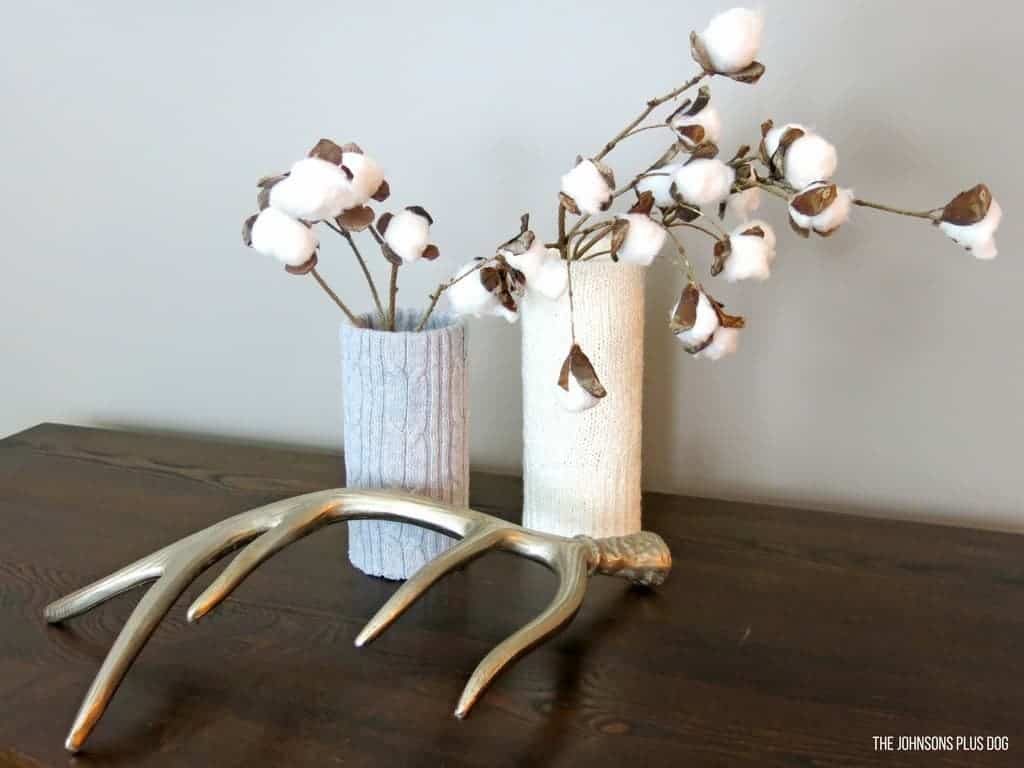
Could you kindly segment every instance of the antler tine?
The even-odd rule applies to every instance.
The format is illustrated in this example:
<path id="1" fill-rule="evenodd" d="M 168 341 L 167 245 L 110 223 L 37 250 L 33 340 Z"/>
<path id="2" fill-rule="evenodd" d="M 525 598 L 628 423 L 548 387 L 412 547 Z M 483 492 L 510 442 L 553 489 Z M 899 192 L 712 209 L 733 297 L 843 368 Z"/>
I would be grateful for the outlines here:
<path id="1" fill-rule="evenodd" d="M 196 622 L 218 605 L 259 565 L 280 550 L 332 520 L 331 512 L 338 505 L 335 499 L 311 506 L 299 506 L 283 516 L 278 524 L 246 546 L 203 593 L 188 607 L 187 618 L 189 622 Z"/>
<path id="2" fill-rule="evenodd" d="M 44 610 L 44 617 L 49 624 L 59 623 L 84 613 L 114 597 L 147 582 L 156 580 L 163 574 L 166 558 L 165 551 L 161 550 L 126 566 L 115 572 L 47 605 Z"/>
<path id="3" fill-rule="evenodd" d="M 587 545 L 562 539 L 542 561 L 558 575 L 560 580 L 559 587 L 553 599 L 543 612 L 489 652 L 476 668 L 465 687 L 455 710 L 456 718 L 464 718 L 486 688 L 505 667 L 527 651 L 564 627 L 575 615 L 581 606 L 587 587 L 591 564 Z"/>
<path id="4" fill-rule="evenodd" d="M 354 643 L 356 647 L 361 647 L 372 641 L 386 629 L 411 605 L 435 583 L 449 572 L 469 562 L 500 543 L 508 529 L 504 526 L 485 526 L 481 529 L 467 534 L 465 538 L 422 567 L 395 592 L 370 620 L 359 634 Z"/>

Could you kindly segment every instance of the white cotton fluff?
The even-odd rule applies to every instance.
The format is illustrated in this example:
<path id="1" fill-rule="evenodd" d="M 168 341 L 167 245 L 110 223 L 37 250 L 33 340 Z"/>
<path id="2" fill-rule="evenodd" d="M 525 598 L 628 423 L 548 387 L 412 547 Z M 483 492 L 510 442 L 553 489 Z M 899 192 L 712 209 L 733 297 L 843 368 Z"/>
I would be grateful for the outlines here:
<path id="1" fill-rule="evenodd" d="M 803 131 L 804 135 L 794 141 L 785 151 L 785 161 L 783 166 L 786 180 L 794 187 L 800 189 L 816 181 L 832 179 L 837 167 L 837 152 L 833 145 L 801 124 L 791 123 L 770 129 L 764 138 L 765 149 L 770 159 L 777 150 L 782 137 L 788 130 L 795 128 Z"/>
<path id="2" fill-rule="evenodd" d="M 731 194 L 726 202 L 727 213 L 741 221 L 745 221 L 749 219 L 751 214 L 760 207 L 761 201 L 761 190 L 756 187 L 751 187 L 737 193 Z"/>
<path id="3" fill-rule="evenodd" d="M 966 248 L 979 260 L 990 260 L 995 258 L 998 252 L 994 236 L 1002 218 L 1002 211 L 998 202 L 992 198 L 988 212 L 982 220 L 974 224 L 965 226 L 944 222 L 939 223 L 940 230 L 958 244 Z"/>
<path id="4" fill-rule="evenodd" d="M 270 191 L 269 205 L 295 218 L 310 221 L 333 219 L 352 204 L 354 199 L 352 188 L 347 177 L 338 166 L 316 157 L 308 157 L 294 163 L 288 176 L 275 184 Z"/>
<path id="5" fill-rule="evenodd" d="M 568 381 L 568 390 L 563 389 L 558 385 L 558 390 L 560 394 L 562 406 L 567 410 L 571 412 L 579 412 L 590 409 L 598 404 L 601 399 L 594 396 L 582 387 L 577 381 L 575 377 L 570 374 Z"/>
<path id="6" fill-rule="evenodd" d="M 558 249 L 548 249 L 544 261 L 532 276 L 527 276 L 527 290 L 535 291 L 546 298 L 553 301 L 558 300 L 567 290 L 568 277 L 565 262 L 561 259 Z"/>
<path id="7" fill-rule="evenodd" d="M 759 51 L 763 26 L 763 18 L 760 12 L 742 8 L 734 8 L 714 16 L 700 36 L 715 72 L 729 74 L 739 72 L 751 64 L 755 59 Z"/>
<path id="8" fill-rule="evenodd" d="M 698 300 L 695 321 L 692 328 L 675 334 L 677 340 L 682 344 L 688 347 L 697 346 L 704 343 L 720 326 L 718 314 L 705 293 L 701 290 Z M 674 318 L 678 310 L 678 301 L 670 316 Z"/>
<path id="9" fill-rule="evenodd" d="M 522 253 L 516 254 L 505 248 L 499 249 L 498 253 L 506 259 L 507 263 L 524 274 L 528 285 L 547 258 L 547 250 L 539 237 L 534 237 L 533 241 L 528 249 Z"/>
<path id="10" fill-rule="evenodd" d="M 345 208 L 354 207 L 366 204 L 377 191 L 384 180 L 384 171 L 373 159 L 364 154 L 353 152 L 347 152 L 342 155 L 342 164 L 352 173 L 351 186 L 353 197 L 353 202 Z"/>
<path id="11" fill-rule="evenodd" d="M 837 194 L 835 200 L 824 210 L 816 216 L 803 215 L 790 205 L 788 209 L 791 217 L 798 226 L 804 229 L 813 229 L 816 233 L 827 234 L 848 221 L 854 196 L 852 189 L 837 188 Z M 819 185 L 812 184 L 808 189 Z"/>
<path id="12" fill-rule="evenodd" d="M 573 199 L 582 214 L 595 215 L 605 209 L 611 200 L 613 191 L 592 160 L 584 159 L 570 171 L 561 178 L 561 191 Z"/>
<path id="13" fill-rule="evenodd" d="M 623 263 L 644 266 L 649 266 L 661 250 L 667 237 L 665 229 L 648 215 L 639 213 L 621 215 L 616 218 L 628 221 L 629 225 L 626 236 L 618 252 L 618 257 Z"/>
<path id="14" fill-rule="evenodd" d="M 699 158 L 684 164 L 675 174 L 674 181 L 677 190 L 688 203 L 699 206 L 717 203 L 727 198 L 735 178 L 735 171 L 718 158 Z"/>
<path id="15" fill-rule="evenodd" d="M 458 270 L 455 276 L 455 281 L 445 292 L 450 306 L 453 312 L 458 315 L 470 315 L 478 318 L 496 314 L 494 310 L 498 303 L 497 297 L 486 289 L 479 278 L 479 262 L 475 260 L 466 264 Z M 474 274 L 466 274 L 473 270 Z"/>
<path id="16" fill-rule="evenodd" d="M 423 216 L 411 210 L 405 209 L 392 216 L 383 234 L 385 241 L 398 256 L 407 264 L 412 263 L 420 259 L 429 241 L 429 221 Z"/>
<path id="17" fill-rule="evenodd" d="M 693 116 L 679 115 L 670 120 L 670 127 L 677 130 L 694 125 L 700 125 L 704 130 L 704 141 L 718 144 L 720 139 L 722 126 L 720 114 L 714 106 L 708 105 L 697 114 Z"/>
<path id="18" fill-rule="evenodd" d="M 655 203 L 658 207 L 674 207 L 675 202 L 671 195 L 670 188 L 676 174 L 683 165 L 680 163 L 673 163 L 651 170 L 636 184 L 637 193 L 651 192 L 654 197 Z"/>
<path id="19" fill-rule="evenodd" d="M 833 145 L 817 134 L 805 134 L 790 145 L 785 153 L 784 171 L 786 180 L 795 188 L 802 188 L 815 181 L 831 179 L 837 169 L 837 152 Z"/>
<path id="20" fill-rule="evenodd" d="M 729 238 L 731 249 L 723 267 L 722 276 L 729 282 L 750 279 L 765 280 L 770 277 L 770 268 L 775 259 L 776 235 L 771 227 L 763 221 L 756 220 L 744 224 L 734 229 Z M 757 235 L 745 235 L 741 233 L 753 227 L 759 227 L 764 233 L 764 238 Z"/>
<path id="21" fill-rule="evenodd" d="M 738 346 L 739 336 L 739 330 L 735 328 L 720 327 L 715 332 L 710 344 L 694 356 L 696 357 L 716 361 L 726 356 L 735 352 Z"/>
<path id="22" fill-rule="evenodd" d="M 260 212 L 253 223 L 250 235 L 252 248 L 265 255 L 271 256 L 288 266 L 297 267 L 307 263 L 314 254 L 318 245 L 317 239 L 310 228 L 278 209 L 271 207 Z"/>

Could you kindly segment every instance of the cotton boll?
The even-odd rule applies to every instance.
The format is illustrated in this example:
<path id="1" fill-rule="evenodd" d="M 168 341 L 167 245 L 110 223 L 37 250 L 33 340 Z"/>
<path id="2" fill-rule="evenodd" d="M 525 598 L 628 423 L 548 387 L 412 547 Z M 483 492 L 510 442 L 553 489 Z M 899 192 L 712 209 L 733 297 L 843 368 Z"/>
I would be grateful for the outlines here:
<path id="1" fill-rule="evenodd" d="M 481 281 L 479 273 L 480 261 L 474 260 L 464 265 L 455 275 L 455 280 L 445 292 L 451 309 L 456 315 L 470 315 L 478 318 L 494 314 L 494 310 L 498 305 L 498 300 L 496 296 L 487 290 Z"/>
<path id="2" fill-rule="evenodd" d="M 607 209 L 611 202 L 613 190 L 608 178 L 592 160 L 583 159 L 570 171 L 562 177 L 561 186 L 561 191 L 573 200 L 581 213 L 587 215 L 595 215 Z"/>
<path id="3" fill-rule="evenodd" d="M 726 202 L 726 209 L 729 214 L 742 221 L 748 220 L 751 214 L 760 207 L 761 201 L 761 190 L 756 187 L 751 187 L 737 193 L 731 194 Z"/>
<path id="4" fill-rule="evenodd" d="M 678 131 L 689 126 L 702 126 L 704 133 L 703 142 L 718 144 L 721 136 L 721 116 L 715 107 L 709 105 L 693 116 L 683 114 L 673 117 L 669 124 L 671 128 Z"/>
<path id="5" fill-rule="evenodd" d="M 716 158 L 698 158 L 685 163 L 675 174 L 674 181 L 677 190 L 686 202 L 699 206 L 717 203 L 725 200 L 735 179 L 735 170 Z"/>
<path id="6" fill-rule="evenodd" d="M 698 298 L 695 321 L 691 328 L 675 334 L 676 339 L 686 347 L 695 347 L 705 343 L 720 326 L 720 322 L 717 312 L 706 294 L 702 290 Z M 675 317 L 679 308 L 678 302 L 669 317 Z"/>
<path id="7" fill-rule="evenodd" d="M 260 212 L 252 224 L 250 236 L 252 248 L 262 254 L 274 257 L 287 266 L 298 267 L 308 263 L 315 253 L 318 245 L 317 239 L 310 228 L 278 209 L 271 207 Z"/>
<path id="8" fill-rule="evenodd" d="M 700 36 L 709 59 L 716 72 L 728 74 L 739 72 L 753 63 L 759 51 L 763 26 L 763 18 L 760 12 L 742 8 L 734 8 L 714 16 Z"/>
<path id="9" fill-rule="evenodd" d="M 820 182 L 809 185 L 799 193 L 790 201 L 789 210 L 791 221 L 802 230 L 812 230 L 821 235 L 829 235 L 848 220 L 854 195 L 851 189 L 841 189 L 830 183 Z M 834 197 L 828 205 L 818 210 L 811 208 L 801 211 L 801 200 L 811 199 L 829 189 L 835 189 Z"/>
<path id="10" fill-rule="evenodd" d="M 637 183 L 636 187 L 637 193 L 651 192 L 657 206 L 664 208 L 674 206 L 675 202 L 671 195 L 670 189 L 676 174 L 683 165 L 680 163 L 673 163 L 652 170 Z"/>
<path id="11" fill-rule="evenodd" d="M 558 388 L 561 398 L 561 403 L 564 408 L 571 412 L 581 412 L 589 409 L 600 403 L 601 399 L 596 397 L 581 386 L 573 376 L 570 376 L 568 382 L 568 390 Z"/>
<path id="12" fill-rule="evenodd" d="M 388 222 L 383 234 L 385 242 L 406 264 L 412 263 L 420 259 L 429 241 L 429 232 L 430 222 L 427 217 L 413 210 L 405 209 L 392 216 Z"/>
<path id="13" fill-rule="evenodd" d="M 527 277 L 527 289 L 535 291 L 549 300 L 557 300 L 567 291 L 568 276 L 565 262 L 561 258 L 557 249 L 549 249 L 543 262 L 533 275 Z"/>
<path id="14" fill-rule="evenodd" d="M 522 272 L 526 276 L 528 283 L 533 278 L 547 258 L 547 250 L 540 238 L 534 237 L 532 242 L 526 250 L 520 253 L 515 253 L 507 248 L 499 248 L 498 253 L 514 268 Z"/>
<path id="15" fill-rule="evenodd" d="M 834 146 L 817 134 L 806 134 L 792 143 L 785 152 L 784 168 L 785 178 L 793 187 L 800 189 L 816 181 L 830 179 L 835 173 L 837 166 L 837 154 Z"/>
<path id="16" fill-rule="evenodd" d="M 294 164 L 288 176 L 275 184 L 270 191 L 269 201 L 270 206 L 278 209 L 294 218 L 309 221 L 333 219 L 352 203 L 354 198 L 349 179 L 338 166 L 316 157 L 307 157 Z"/>
<path id="17" fill-rule="evenodd" d="M 945 221 L 939 221 L 940 230 L 958 244 L 966 248 L 977 258 L 981 260 L 992 260 L 998 253 L 994 237 L 1000 223 L 1002 215 L 1001 207 L 996 200 L 992 198 L 987 212 L 981 220 L 974 224 L 964 226 Z"/>
<path id="18" fill-rule="evenodd" d="M 380 187 L 384 179 L 384 171 L 373 159 L 363 154 L 355 152 L 345 152 L 342 157 L 342 163 L 352 174 L 351 187 L 353 194 L 353 203 L 345 208 L 363 205 L 370 200 Z"/>
<path id="19" fill-rule="evenodd" d="M 716 361 L 726 356 L 735 352 L 738 346 L 739 336 L 739 332 L 737 328 L 721 327 L 715 331 L 710 344 L 695 355 L 695 357 Z"/>
<path id="20" fill-rule="evenodd" d="M 796 123 L 789 123 L 784 125 L 771 128 L 764 136 L 763 140 L 768 157 L 771 158 L 777 151 L 782 138 L 790 129 L 796 129 L 803 132 L 805 135 L 811 132 L 803 125 Z"/>
<path id="21" fill-rule="evenodd" d="M 767 280 L 770 275 L 770 267 L 775 258 L 776 236 L 771 227 L 762 221 L 753 221 L 735 228 L 729 236 L 730 250 L 721 274 L 727 281 L 732 282 L 747 279 Z"/>
<path id="22" fill-rule="evenodd" d="M 618 218 L 627 221 L 629 225 L 626 236 L 618 252 L 618 258 L 624 263 L 645 266 L 650 265 L 661 250 L 667 237 L 666 230 L 647 215 L 638 213 L 620 215 Z"/>

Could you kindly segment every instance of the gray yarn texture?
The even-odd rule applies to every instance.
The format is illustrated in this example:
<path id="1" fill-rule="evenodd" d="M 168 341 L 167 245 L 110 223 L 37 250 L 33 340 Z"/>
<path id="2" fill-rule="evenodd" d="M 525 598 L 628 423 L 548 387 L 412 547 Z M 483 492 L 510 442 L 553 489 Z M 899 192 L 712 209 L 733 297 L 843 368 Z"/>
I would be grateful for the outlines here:
<path id="1" fill-rule="evenodd" d="M 374 330 L 380 319 L 375 315 L 362 316 L 367 328 L 342 325 L 340 334 L 342 357 L 344 412 L 344 452 L 347 486 L 355 488 L 396 488 L 458 505 L 468 505 L 469 477 L 467 415 L 466 327 L 459 318 L 435 312 L 423 332 L 413 332 L 423 311 L 399 310 L 396 316 L 397 333 Z M 413 525 L 386 521 L 364 520 L 348 522 L 350 562 L 368 575 L 397 580 L 405 579 L 454 543 L 454 538 Z"/>

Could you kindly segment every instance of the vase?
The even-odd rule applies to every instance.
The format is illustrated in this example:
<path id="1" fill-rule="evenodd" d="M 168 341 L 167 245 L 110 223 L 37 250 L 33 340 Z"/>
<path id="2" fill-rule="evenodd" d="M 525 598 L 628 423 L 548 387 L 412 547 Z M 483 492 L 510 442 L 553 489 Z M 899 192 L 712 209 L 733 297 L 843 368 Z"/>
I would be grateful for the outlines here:
<path id="1" fill-rule="evenodd" d="M 395 488 L 461 506 L 468 505 L 469 479 L 467 417 L 466 327 L 460 319 L 444 313 L 434 313 L 423 331 L 415 331 L 423 310 L 399 310 L 396 314 L 396 332 L 380 331 L 381 320 L 375 313 L 361 316 L 364 327 L 342 325 L 341 335 L 344 411 L 344 455 L 347 487 L 358 488 Z M 348 523 L 350 563 L 369 575 L 397 580 L 406 579 L 450 546 L 455 541 L 446 535 L 409 524 L 386 521 L 361 520 Z"/>
<path id="2" fill-rule="evenodd" d="M 561 366 L 571 347 L 568 294 L 554 302 L 528 290 L 522 306 L 522 361 L 524 441 L 523 465 L 524 493 L 523 526 L 566 536 L 581 534 L 597 537 L 626 535 L 641 530 L 641 463 L 643 336 L 646 268 L 618 263 L 593 261 L 572 264 L 572 280 L 576 339 L 593 364 L 608 394 L 592 409 L 574 413 L 562 408 L 557 383 Z"/>

